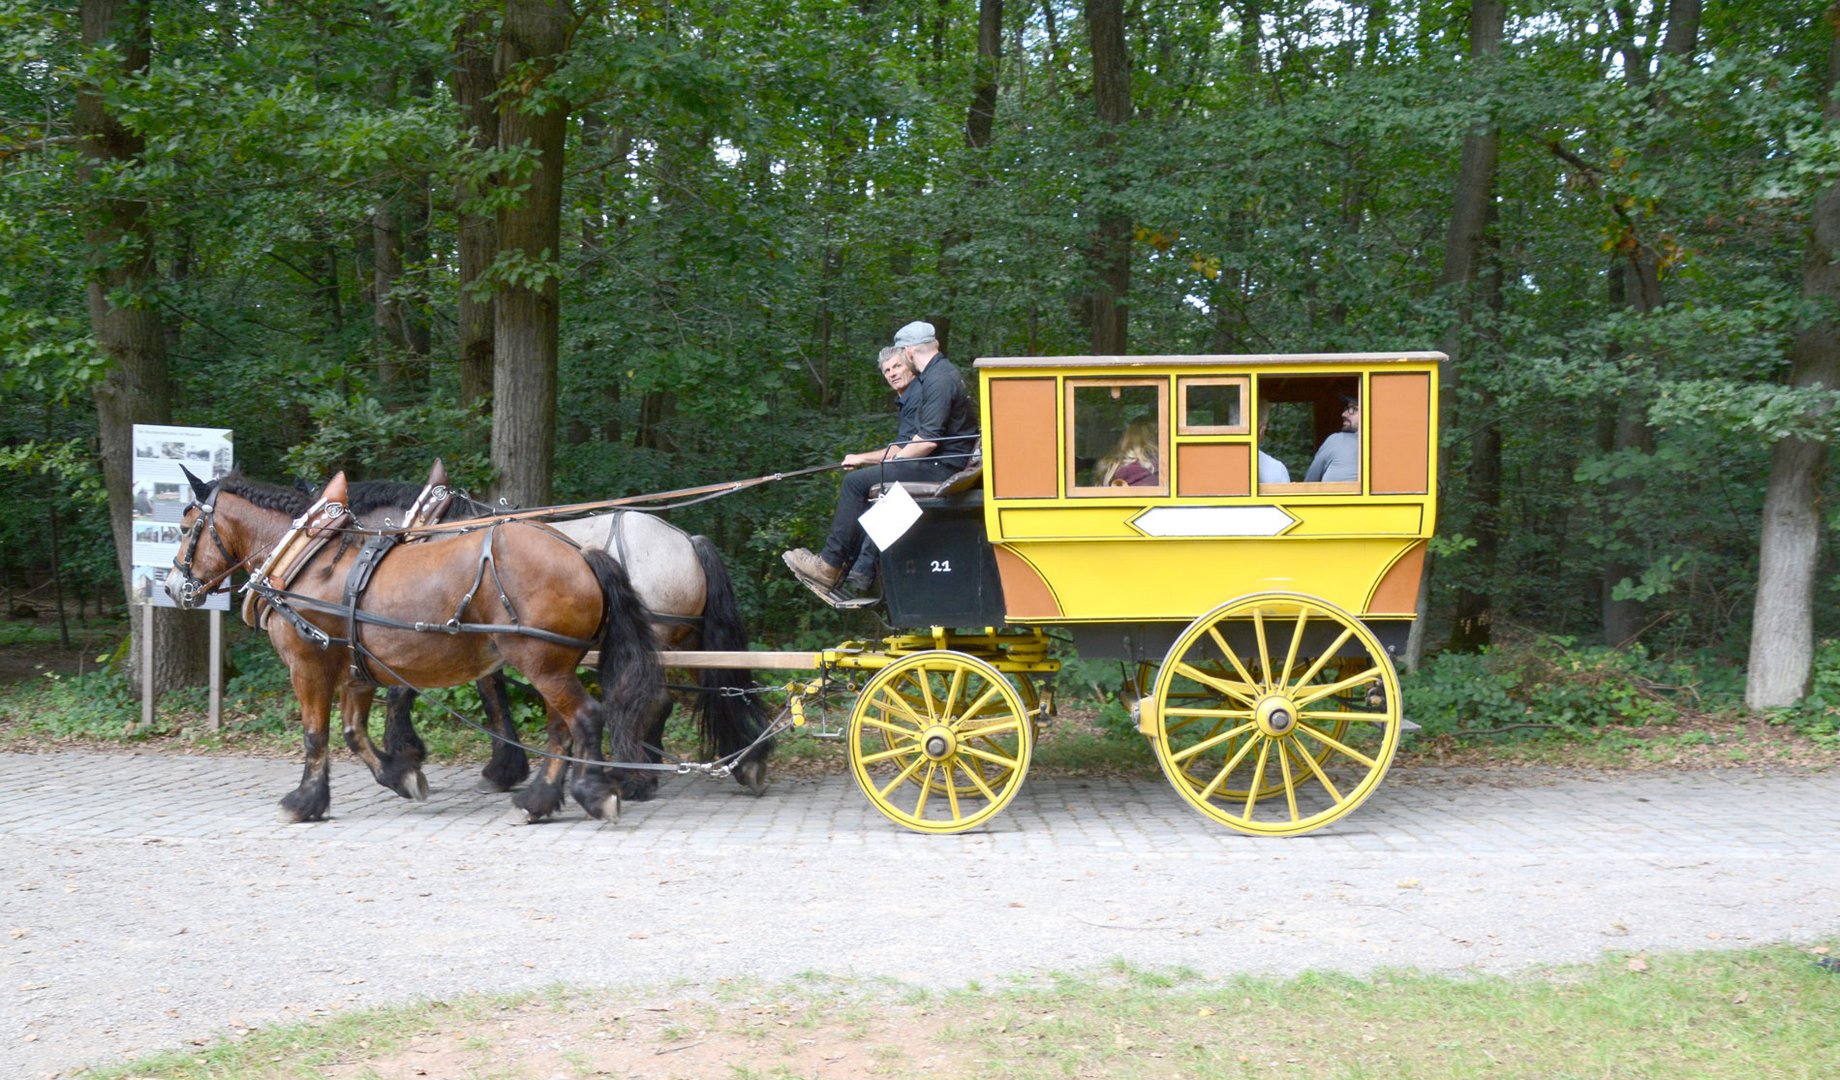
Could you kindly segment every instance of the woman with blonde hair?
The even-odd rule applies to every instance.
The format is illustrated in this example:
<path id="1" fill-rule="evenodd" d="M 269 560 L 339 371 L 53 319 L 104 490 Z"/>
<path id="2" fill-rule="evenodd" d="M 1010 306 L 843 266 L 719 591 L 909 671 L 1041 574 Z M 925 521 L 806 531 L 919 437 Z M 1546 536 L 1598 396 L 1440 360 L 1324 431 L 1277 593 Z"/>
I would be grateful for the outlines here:
<path id="1" fill-rule="evenodd" d="M 1130 422 L 1113 451 L 1099 461 L 1097 468 L 1102 486 L 1158 486 L 1160 472 L 1158 460 L 1159 442 L 1158 426 L 1153 419 L 1143 418 Z"/>

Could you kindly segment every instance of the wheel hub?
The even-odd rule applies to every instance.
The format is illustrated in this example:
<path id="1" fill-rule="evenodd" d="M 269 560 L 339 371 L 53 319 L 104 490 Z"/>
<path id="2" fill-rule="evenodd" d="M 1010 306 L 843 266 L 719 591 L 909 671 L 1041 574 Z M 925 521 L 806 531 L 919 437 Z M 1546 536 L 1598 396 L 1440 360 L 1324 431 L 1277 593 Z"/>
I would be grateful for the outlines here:
<path id="1" fill-rule="evenodd" d="M 921 739 L 921 745 L 924 753 L 930 760 L 941 761 L 955 753 L 957 740 L 948 727 L 937 725 L 926 730 Z"/>
<path id="2" fill-rule="evenodd" d="M 1262 734 L 1272 737 L 1281 737 L 1289 734 L 1296 728 L 1298 707 L 1285 695 L 1272 695 L 1260 701 L 1254 711 L 1254 718 Z"/>

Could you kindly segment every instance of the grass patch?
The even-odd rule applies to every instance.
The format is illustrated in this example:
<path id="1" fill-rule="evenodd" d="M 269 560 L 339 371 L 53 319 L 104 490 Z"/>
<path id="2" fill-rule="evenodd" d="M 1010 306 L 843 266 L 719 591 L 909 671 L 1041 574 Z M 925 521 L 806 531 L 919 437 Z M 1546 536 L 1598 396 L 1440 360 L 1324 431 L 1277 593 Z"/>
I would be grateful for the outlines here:
<path id="1" fill-rule="evenodd" d="M 1467 1077 L 1487 1072 L 1538 1077 L 1825 1077 L 1840 1054 L 1840 975 L 1814 963 L 1826 950 L 1782 946 L 1741 952 L 1607 958 L 1597 965 L 1551 969 L 1513 978 L 1384 973 L 1366 979 L 1316 972 L 1289 979 L 1208 980 L 1190 971 L 1145 971 L 1121 962 L 1097 974 L 1062 974 L 1005 987 L 929 993 L 882 983 L 823 978 L 776 985 L 731 980 L 709 990 L 567 991 L 417 1004 L 256 1032 L 199 1049 L 95 1070 L 97 1078 L 453 1076 L 531 1078 L 582 1074 L 751 1077 L 981 1075 L 1012 1077 Z"/>

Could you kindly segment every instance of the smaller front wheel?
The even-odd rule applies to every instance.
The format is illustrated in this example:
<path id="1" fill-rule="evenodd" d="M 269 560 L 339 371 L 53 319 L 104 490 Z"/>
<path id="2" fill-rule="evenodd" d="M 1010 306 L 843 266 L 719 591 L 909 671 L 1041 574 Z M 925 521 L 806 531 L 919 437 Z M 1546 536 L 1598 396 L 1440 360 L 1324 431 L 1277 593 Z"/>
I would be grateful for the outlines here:
<path id="1" fill-rule="evenodd" d="M 928 651 L 907 656 L 873 675 L 853 708 L 848 731 L 850 767 L 858 785 L 880 813 L 903 826 L 922 832 L 951 833 L 973 828 L 991 819 L 1014 797 L 1026 773 L 1033 744 L 1033 719 L 1015 688 L 993 666 L 978 658 L 952 651 Z"/>

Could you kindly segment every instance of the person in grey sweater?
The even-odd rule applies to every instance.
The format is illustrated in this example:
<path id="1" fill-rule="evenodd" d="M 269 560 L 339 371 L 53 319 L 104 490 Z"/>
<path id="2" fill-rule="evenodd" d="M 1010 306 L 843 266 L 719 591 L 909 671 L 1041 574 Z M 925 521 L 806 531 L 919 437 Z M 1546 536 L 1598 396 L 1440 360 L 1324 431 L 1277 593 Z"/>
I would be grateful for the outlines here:
<path id="1" fill-rule="evenodd" d="M 1332 481 L 1353 481 L 1359 479 L 1360 455 L 1359 425 L 1360 421 L 1360 405 L 1356 398 L 1344 398 L 1347 403 L 1342 415 L 1343 430 L 1326 437 L 1305 474 L 1305 482 Z"/>

